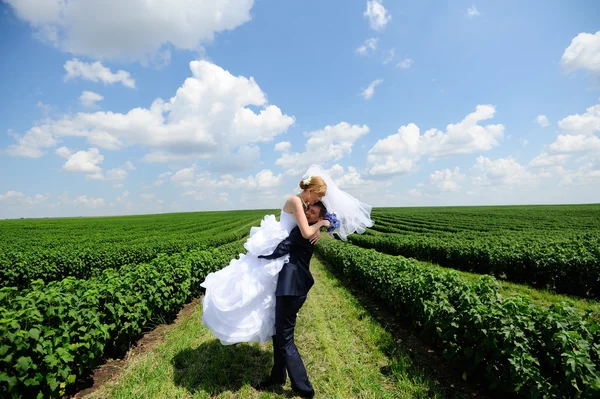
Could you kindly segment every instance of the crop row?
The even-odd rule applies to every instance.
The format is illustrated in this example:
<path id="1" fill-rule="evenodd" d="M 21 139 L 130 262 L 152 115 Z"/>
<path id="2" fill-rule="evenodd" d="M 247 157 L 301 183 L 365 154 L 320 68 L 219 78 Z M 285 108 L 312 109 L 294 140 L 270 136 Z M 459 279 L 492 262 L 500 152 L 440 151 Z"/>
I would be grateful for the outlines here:
<path id="1" fill-rule="evenodd" d="M 228 263 L 231 258 L 244 250 L 240 241 L 209 250 L 197 250 L 169 256 L 162 254 L 150 262 L 124 266 L 118 269 L 104 269 L 101 275 L 87 280 L 82 280 L 71 277 L 45 285 L 39 280 L 32 284 L 33 289 L 22 295 L 15 287 L 0 288 L 0 300 L 7 305 L 0 306 L 0 337 L 0 397 L 37 398 L 56 397 L 64 395 L 68 386 L 99 363 L 105 355 L 113 352 L 122 353 L 132 339 L 140 335 L 144 326 L 154 320 L 173 317 L 185 302 L 200 292 L 200 284 L 208 273 L 219 269 Z"/>
<path id="2" fill-rule="evenodd" d="M 501 392 L 515 392 L 531 398 L 563 398 L 570 397 L 591 398 L 600 396 L 600 328 L 597 316 L 590 313 L 583 316 L 563 303 L 553 305 L 547 310 L 534 306 L 529 298 L 518 296 L 505 298 L 500 295 L 497 281 L 491 276 L 481 276 L 476 282 L 464 280 L 457 272 L 419 266 L 416 262 L 402 257 L 395 257 L 334 240 L 322 240 L 317 247 L 317 253 L 334 268 L 342 272 L 351 281 L 396 310 L 398 314 L 409 317 L 415 325 L 422 330 L 424 336 L 443 349 L 444 355 L 461 367 L 466 378 L 476 377 L 488 383 L 489 389 Z"/>
<path id="3" fill-rule="evenodd" d="M 504 230 L 509 231 L 538 231 L 542 230 L 563 231 L 593 231 L 598 232 L 600 228 L 600 204 L 591 205 L 527 206 L 496 206 L 474 207 L 437 207 L 415 208 L 374 208 L 372 215 L 376 223 L 382 221 L 411 224 L 421 227 L 438 229 L 447 227 L 459 230 L 492 231 Z"/>
<path id="4" fill-rule="evenodd" d="M 238 240 L 247 234 L 251 224 L 256 224 L 256 220 L 246 218 L 228 223 L 221 223 L 209 230 L 200 230 L 195 234 L 186 235 L 182 233 L 178 235 L 150 238 L 138 240 L 99 243 L 62 245 L 35 249 L 28 248 L 14 249 L 16 248 L 0 250 L 0 286 L 12 286 L 20 288 L 27 288 L 33 280 L 41 279 L 47 282 L 61 279 L 70 276 L 80 279 L 87 279 L 107 268 L 116 268 L 126 264 L 149 262 L 161 252 L 168 255 L 193 249 L 204 249 Z"/>
<path id="5" fill-rule="evenodd" d="M 467 233 L 433 235 L 413 233 L 401 234 L 390 233 L 386 234 L 356 235 L 348 237 L 352 243 L 365 248 L 372 248 L 388 254 L 415 258 L 462 270 L 483 274 L 489 274 L 515 282 L 555 290 L 556 292 L 584 297 L 600 297 L 600 235 L 578 234 L 557 236 L 552 238 L 534 234 L 478 234 L 471 232 Z"/>

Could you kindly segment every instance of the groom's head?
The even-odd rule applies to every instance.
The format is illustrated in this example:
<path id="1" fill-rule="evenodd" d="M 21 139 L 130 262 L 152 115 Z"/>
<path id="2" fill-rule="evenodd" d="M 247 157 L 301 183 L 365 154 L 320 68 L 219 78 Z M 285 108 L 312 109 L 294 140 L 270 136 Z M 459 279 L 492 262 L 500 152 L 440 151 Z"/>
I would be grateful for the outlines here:
<path id="1" fill-rule="evenodd" d="M 317 202 L 309 206 L 305 213 L 309 226 L 323 219 L 326 213 L 326 209 L 324 205 L 321 201 L 317 201 Z"/>

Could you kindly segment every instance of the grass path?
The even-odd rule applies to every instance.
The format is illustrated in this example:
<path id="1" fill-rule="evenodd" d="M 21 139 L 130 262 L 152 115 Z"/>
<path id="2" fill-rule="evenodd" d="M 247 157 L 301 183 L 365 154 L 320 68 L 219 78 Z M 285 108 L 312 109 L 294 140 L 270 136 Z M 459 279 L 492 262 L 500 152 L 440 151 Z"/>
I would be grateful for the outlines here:
<path id="1" fill-rule="evenodd" d="M 311 269 L 316 282 L 298 316 L 296 341 L 317 394 L 316 398 L 442 398 L 443 394 L 434 379 L 418 368 L 393 338 L 317 259 L 313 258 Z M 117 379 L 106 384 L 87 398 L 170 398 L 293 398 L 289 382 L 282 388 L 261 392 L 251 386 L 266 376 L 272 365 L 272 345 L 242 344 L 234 346 L 223 346 L 211 336 L 201 323 L 202 306 L 197 306 L 191 314 L 166 333 L 164 342 L 130 360 Z"/>

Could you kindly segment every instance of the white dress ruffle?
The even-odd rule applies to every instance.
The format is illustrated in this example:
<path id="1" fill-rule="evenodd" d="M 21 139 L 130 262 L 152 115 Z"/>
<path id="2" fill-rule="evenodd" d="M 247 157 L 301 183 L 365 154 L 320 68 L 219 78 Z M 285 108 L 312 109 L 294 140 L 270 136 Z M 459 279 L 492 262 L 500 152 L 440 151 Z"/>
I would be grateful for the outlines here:
<path id="1" fill-rule="evenodd" d="M 294 216 L 282 211 L 279 223 L 273 214 L 265 216 L 259 227 L 251 227 L 250 236 L 244 245 L 248 253 L 240 255 L 238 259 L 233 259 L 228 266 L 216 272 L 209 274 L 201 285 L 206 291 L 203 300 L 203 312 L 202 321 L 212 334 L 225 346 L 241 342 L 258 342 L 263 343 L 270 340 L 275 333 L 275 292 L 277 284 L 278 273 L 289 259 L 289 254 L 273 260 L 258 259 L 258 255 L 270 255 L 280 242 L 287 237 L 296 224 Z"/>

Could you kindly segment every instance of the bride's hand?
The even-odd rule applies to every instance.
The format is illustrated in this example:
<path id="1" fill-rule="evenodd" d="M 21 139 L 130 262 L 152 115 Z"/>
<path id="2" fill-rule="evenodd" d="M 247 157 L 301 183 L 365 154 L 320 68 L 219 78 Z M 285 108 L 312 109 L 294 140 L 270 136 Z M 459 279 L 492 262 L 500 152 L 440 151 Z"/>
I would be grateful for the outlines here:
<path id="1" fill-rule="evenodd" d="M 322 223 L 323 227 L 329 228 L 331 224 L 329 220 L 323 220 Z"/>
<path id="2" fill-rule="evenodd" d="M 314 235 L 309 238 L 309 242 L 314 245 L 315 244 L 319 241 L 320 237 L 320 231 L 317 231 Z"/>

